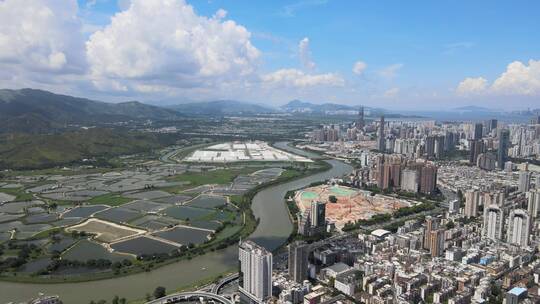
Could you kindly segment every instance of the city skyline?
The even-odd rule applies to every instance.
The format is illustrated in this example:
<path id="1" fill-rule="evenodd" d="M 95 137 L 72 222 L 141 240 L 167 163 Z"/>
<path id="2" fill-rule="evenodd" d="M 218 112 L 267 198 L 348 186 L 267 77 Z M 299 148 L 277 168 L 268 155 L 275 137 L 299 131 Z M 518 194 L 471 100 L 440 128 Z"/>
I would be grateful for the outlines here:
<path id="1" fill-rule="evenodd" d="M 0 26 L 0 60 L 2 87 L 9 88 L 31 87 L 109 101 L 139 100 L 156 104 L 164 104 L 221 99 L 232 99 L 276 106 L 293 99 L 300 99 L 318 103 L 331 102 L 408 110 L 425 109 L 447 109 L 459 106 L 476 105 L 496 109 L 523 109 L 537 106 L 540 93 L 540 45 L 534 38 L 539 21 L 533 16 L 538 4 L 528 0 L 510 4 L 499 2 L 414 3 L 403 6 L 395 2 L 385 5 L 371 1 L 361 3 L 324 0 L 279 1 L 268 3 L 240 3 L 221 1 L 139 0 L 73 0 L 60 4 L 54 1 L 35 0 L 22 5 L 20 1 L 6 0 L 0 3 L 0 15 L 5 22 Z"/>

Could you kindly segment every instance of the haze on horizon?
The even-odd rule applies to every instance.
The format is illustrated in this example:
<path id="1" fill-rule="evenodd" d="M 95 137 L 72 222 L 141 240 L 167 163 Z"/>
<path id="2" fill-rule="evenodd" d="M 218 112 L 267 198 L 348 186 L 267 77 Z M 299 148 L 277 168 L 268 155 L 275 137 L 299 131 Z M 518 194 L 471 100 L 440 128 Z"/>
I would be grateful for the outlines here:
<path id="1" fill-rule="evenodd" d="M 540 107 L 540 40 L 538 35 L 540 2 L 534 1 L 455 1 L 451 2 L 425 1 L 411 3 L 370 1 L 294 0 L 265 1 L 141 0 L 0 0 L 0 84 L 0 88 L 33 88 L 107 101 L 138 100 L 155 104 L 166 104 L 223 99 L 248 101 L 277 107 L 295 98 L 317 103 L 327 102 L 397 109 L 446 109 L 470 105 L 499 109 L 515 110 Z"/>

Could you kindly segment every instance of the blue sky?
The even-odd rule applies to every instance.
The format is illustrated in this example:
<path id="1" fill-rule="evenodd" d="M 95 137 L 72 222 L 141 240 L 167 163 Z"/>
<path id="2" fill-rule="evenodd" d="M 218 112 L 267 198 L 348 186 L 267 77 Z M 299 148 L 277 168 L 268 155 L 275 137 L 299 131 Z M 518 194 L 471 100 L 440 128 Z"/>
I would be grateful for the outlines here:
<path id="1" fill-rule="evenodd" d="M 472 104 L 496 108 L 513 108 L 540 107 L 540 1 L 365 1 L 311 0 L 250 1 L 196 0 L 184 2 L 180 0 L 145 0 L 154 3 L 155 14 L 134 10 L 128 0 L 78 0 L 77 16 L 80 20 L 85 48 L 85 76 L 64 76 L 74 80 L 74 85 L 59 87 L 60 91 L 116 100 L 128 98 L 167 103 L 228 98 L 278 105 L 296 98 L 318 102 L 329 101 L 350 104 L 363 104 L 403 109 L 451 107 Z M 190 51 L 166 41 L 172 37 L 162 33 L 184 30 L 191 31 L 197 25 L 181 23 L 182 19 L 194 16 L 179 14 L 168 16 L 172 22 L 161 25 L 156 36 L 138 34 L 124 43 L 116 36 L 118 30 L 111 21 L 118 13 L 129 11 L 120 27 L 131 26 L 126 20 L 151 19 L 173 8 L 178 10 L 192 5 L 195 16 L 224 23 L 228 20 L 235 22 L 235 35 L 224 35 L 226 29 L 204 31 L 199 35 L 217 35 L 220 45 L 229 45 L 230 49 L 219 56 L 236 58 L 228 68 L 220 69 L 202 77 L 204 67 L 213 63 L 212 57 L 195 60 L 200 69 L 187 74 L 182 64 L 198 56 L 200 50 L 189 44 Z M 141 54 L 128 51 L 109 61 L 102 60 L 110 51 L 139 39 L 142 43 L 133 43 L 154 56 L 168 58 L 158 62 L 165 68 L 127 71 Z M 205 53 L 220 52 L 221 47 L 202 46 Z M 109 69 L 127 57 L 131 60 L 115 70 Z M 139 22 L 130 33 L 137 33 L 146 24 Z M 353 73 L 353 65 L 361 61 L 364 68 Z M 258 53 L 243 57 L 252 45 Z M 107 49 L 109 41 L 114 41 L 119 45 Z M 170 75 L 175 81 L 160 81 Z M 218 17 L 214 17 L 219 10 L 227 11 Z M 39 84 L 34 74 L 31 84 Z M 183 72 L 171 72 L 173 66 Z M 241 27 L 250 34 L 246 38 Z M 179 2 L 175 7 L 168 2 Z M 91 45 L 98 51 L 90 52 Z M 12 80 L 8 85 L 17 86 Z"/>

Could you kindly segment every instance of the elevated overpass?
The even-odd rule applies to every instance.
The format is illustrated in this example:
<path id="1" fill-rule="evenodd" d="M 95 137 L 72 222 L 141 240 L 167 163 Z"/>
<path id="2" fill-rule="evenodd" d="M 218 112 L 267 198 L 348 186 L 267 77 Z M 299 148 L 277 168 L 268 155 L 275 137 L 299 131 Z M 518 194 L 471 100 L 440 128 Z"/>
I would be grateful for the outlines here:
<path id="1" fill-rule="evenodd" d="M 237 273 L 230 275 L 222 279 L 216 284 L 214 285 L 212 289 L 212 293 L 218 294 L 221 288 L 225 285 L 239 278 L 239 274 Z"/>
<path id="2" fill-rule="evenodd" d="M 211 300 L 215 303 L 226 304 L 233 304 L 232 301 L 222 296 L 218 295 L 214 293 L 206 292 L 202 292 L 196 291 L 198 292 L 190 292 L 178 293 L 169 295 L 162 298 L 147 302 L 144 304 L 164 304 L 181 303 L 187 301 L 191 299 L 198 300 L 199 298 L 203 298 L 206 300 Z"/>

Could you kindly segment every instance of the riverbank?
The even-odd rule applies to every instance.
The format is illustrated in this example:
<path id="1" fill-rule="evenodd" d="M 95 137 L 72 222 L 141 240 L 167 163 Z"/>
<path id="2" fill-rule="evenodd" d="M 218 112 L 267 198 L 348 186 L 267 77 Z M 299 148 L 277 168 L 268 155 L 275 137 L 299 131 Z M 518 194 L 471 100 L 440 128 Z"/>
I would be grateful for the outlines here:
<path id="1" fill-rule="evenodd" d="M 237 246 L 230 246 L 224 249 L 212 251 L 202 255 L 176 262 L 171 262 L 165 267 L 160 267 L 148 272 L 140 272 L 121 277 L 115 277 L 96 281 L 78 282 L 66 282 L 54 284 L 44 284 L 9 282 L 0 282 L 0 301 L 24 301 L 40 292 L 47 294 L 59 294 L 66 303 L 83 303 L 98 299 L 111 299 L 116 295 L 132 300 L 142 299 L 157 286 L 162 286 L 171 291 L 193 287 L 194 282 L 199 282 L 209 278 L 213 278 L 236 268 L 238 251 Z M 268 240 L 282 244 L 286 241 L 292 230 L 288 229 L 290 221 L 283 199 L 286 189 L 297 189 L 318 181 L 341 175 L 351 170 L 350 166 L 337 161 L 325 161 L 326 171 L 317 173 L 312 171 L 309 176 L 298 176 L 291 180 L 281 180 L 279 184 L 267 184 L 265 188 L 260 188 L 253 192 L 254 197 L 252 201 L 253 215 L 259 222 L 250 238 L 258 238 L 263 236 Z M 277 200 L 267 196 L 267 193 L 282 193 Z M 271 210 L 261 209 L 261 205 L 265 205 Z M 285 226 L 280 225 L 281 219 L 286 222 Z M 283 218 L 276 214 L 284 212 Z"/>

